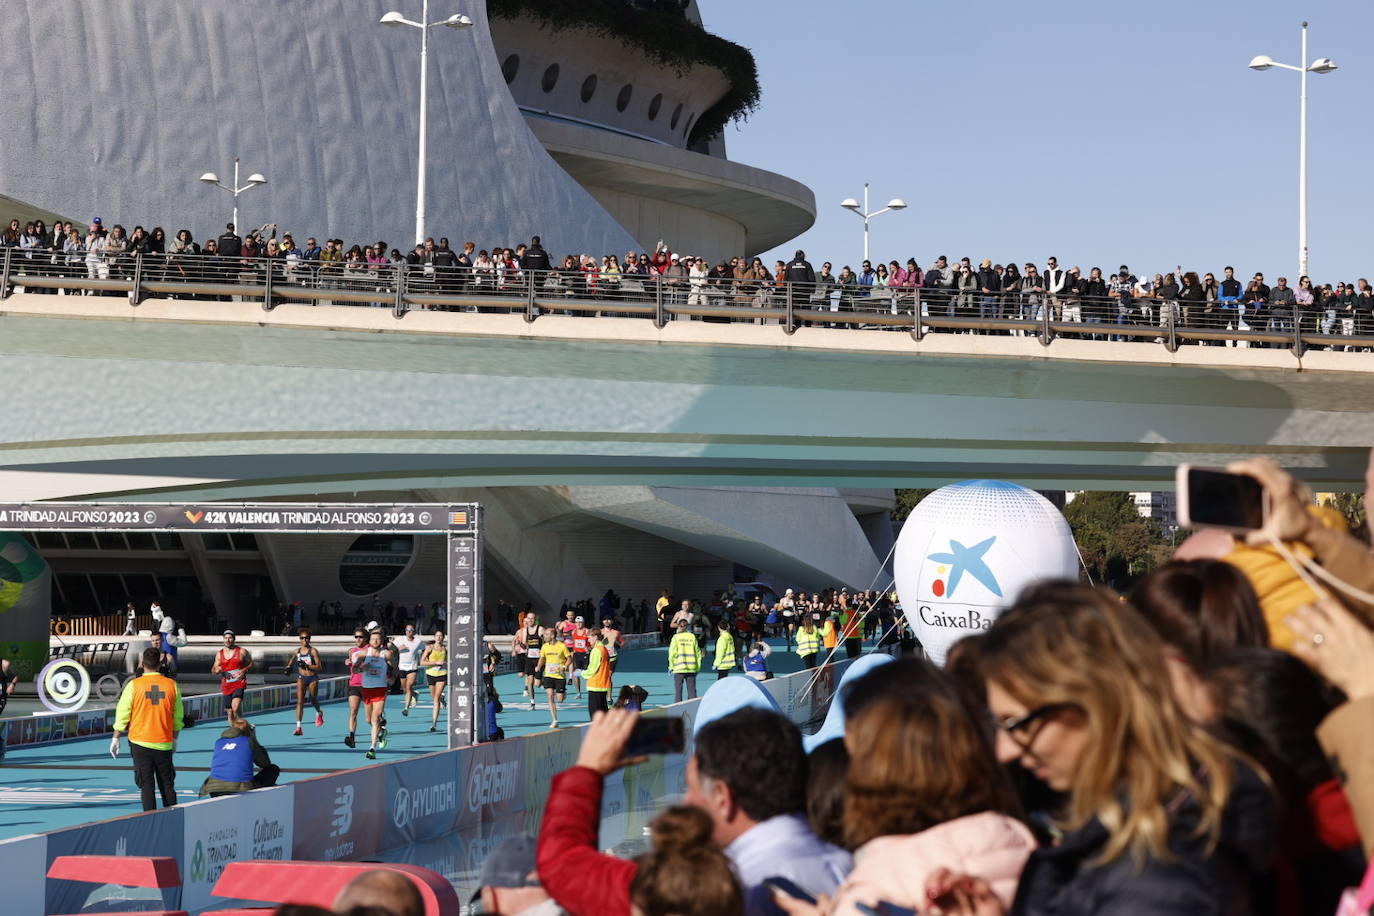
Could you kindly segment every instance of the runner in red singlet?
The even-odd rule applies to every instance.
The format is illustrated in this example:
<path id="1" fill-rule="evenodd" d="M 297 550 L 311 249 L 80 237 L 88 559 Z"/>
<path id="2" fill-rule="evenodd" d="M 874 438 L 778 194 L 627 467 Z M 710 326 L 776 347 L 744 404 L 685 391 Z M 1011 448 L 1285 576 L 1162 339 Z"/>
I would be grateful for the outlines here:
<path id="1" fill-rule="evenodd" d="M 247 675 L 254 665 L 253 659 L 248 651 L 236 645 L 236 636 L 233 630 L 225 630 L 223 634 L 224 646 L 217 652 L 210 674 L 218 674 L 221 679 L 221 688 L 225 703 L 226 718 L 231 719 L 240 715 L 240 708 L 247 684 Z"/>

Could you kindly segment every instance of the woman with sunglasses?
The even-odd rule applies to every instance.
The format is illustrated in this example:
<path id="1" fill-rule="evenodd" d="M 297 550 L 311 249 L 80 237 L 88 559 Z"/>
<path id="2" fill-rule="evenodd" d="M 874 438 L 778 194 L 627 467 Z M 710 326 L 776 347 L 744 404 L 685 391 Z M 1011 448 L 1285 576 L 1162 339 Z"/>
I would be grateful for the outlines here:
<path id="1" fill-rule="evenodd" d="M 1056 818 L 1061 840 L 1034 853 L 1026 865 L 1011 914 L 1154 914 L 1254 912 L 1248 883 L 1272 861 L 1274 808 L 1268 791 L 1242 757 L 1188 719 L 1173 696 L 1162 642 L 1137 611 L 1108 592 L 1068 582 L 1043 584 L 1030 590 L 978 640 L 976 664 L 996 729 L 996 754 L 1003 763 L 1017 762 L 1066 799 Z M 972 898 L 987 894 L 978 877 L 942 875 L 938 886 L 927 888 L 938 897 L 959 890 Z M 946 908 L 945 912 L 973 912 L 971 906 Z"/>

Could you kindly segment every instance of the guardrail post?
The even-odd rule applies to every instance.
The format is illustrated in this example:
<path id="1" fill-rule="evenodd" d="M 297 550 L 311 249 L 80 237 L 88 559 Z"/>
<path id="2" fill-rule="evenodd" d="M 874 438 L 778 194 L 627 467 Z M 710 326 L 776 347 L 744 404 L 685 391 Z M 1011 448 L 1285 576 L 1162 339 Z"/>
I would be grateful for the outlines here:
<path id="1" fill-rule="evenodd" d="M 138 306 L 141 302 L 143 298 L 142 285 L 144 256 L 142 252 L 135 253 L 132 286 L 129 295 L 130 305 L 134 307 Z"/>
<path id="2" fill-rule="evenodd" d="M 1041 308 L 1042 310 L 1042 316 L 1041 327 L 1039 337 L 1042 346 L 1049 346 L 1054 338 L 1050 326 L 1052 305 L 1047 296 L 1042 302 Z"/>
<path id="3" fill-rule="evenodd" d="M 794 312 L 794 283 L 789 282 L 785 284 L 787 288 L 786 303 L 785 332 L 789 337 L 796 332 L 796 324 Z"/>
<path id="4" fill-rule="evenodd" d="M 1300 359 L 1305 355 L 1305 344 L 1302 338 L 1301 331 L 1301 322 L 1296 304 L 1293 308 L 1293 315 L 1294 341 L 1292 347 L 1293 355 Z"/>
<path id="5" fill-rule="evenodd" d="M 919 287 L 915 293 L 913 299 L 913 324 L 911 335 L 914 340 L 918 342 L 922 341 L 926 333 L 922 323 L 922 317 Z"/>
<path id="6" fill-rule="evenodd" d="M 406 264 L 402 262 L 396 265 L 395 292 L 393 307 L 394 316 L 399 320 L 405 316 L 407 309 L 404 299 L 406 288 Z"/>
<path id="7" fill-rule="evenodd" d="M 655 277 L 655 317 L 654 321 L 656 328 L 660 330 L 666 326 L 667 321 L 667 317 L 665 313 L 665 306 L 662 274 Z"/>
<path id="8" fill-rule="evenodd" d="M 1168 334 L 1165 343 L 1167 350 L 1171 353 L 1177 352 L 1179 345 L 1176 333 L 1176 317 L 1171 309 L 1167 318 Z"/>
<path id="9" fill-rule="evenodd" d="M 271 258 L 264 258 L 263 261 L 265 272 L 263 302 L 262 306 L 264 311 L 272 311 L 275 306 L 273 299 L 273 270 Z"/>
<path id="10" fill-rule="evenodd" d="M 6 247 L 3 251 L 3 263 L 0 267 L 0 302 L 8 298 L 12 291 L 10 280 L 11 274 L 13 247 Z"/>
<path id="11" fill-rule="evenodd" d="M 538 308 L 536 304 L 536 292 L 539 282 L 539 278 L 536 272 L 532 271 L 530 277 L 524 319 L 526 323 L 532 323 L 538 316 Z"/>

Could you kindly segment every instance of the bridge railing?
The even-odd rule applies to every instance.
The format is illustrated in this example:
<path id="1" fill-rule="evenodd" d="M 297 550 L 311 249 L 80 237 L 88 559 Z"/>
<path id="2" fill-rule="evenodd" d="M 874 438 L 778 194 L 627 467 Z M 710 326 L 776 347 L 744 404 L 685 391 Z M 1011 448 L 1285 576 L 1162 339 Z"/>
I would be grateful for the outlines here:
<path id="1" fill-rule="evenodd" d="M 545 271 L 423 264 L 230 257 L 183 254 L 121 254 L 37 252 L 0 248 L 0 301 L 18 289 L 33 293 L 125 296 L 134 308 L 148 298 L 259 302 L 266 311 L 287 303 L 332 307 L 388 308 L 399 321 L 411 310 L 519 314 L 529 323 L 545 315 L 640 318 L 662 327 L 674 320 L 777 325 L 790 335 L 803 326 L 905 332 L 919 340 L 933 332 L 1035 337 L 1046 347 L 1060 339 L 1157 342 L 1172 351 L 1185 344 L 1286 348 L 1299 355 L 1312 348 L 1367 352 L 1374 348 L 1374 297 L 1308 305 L 1083 295 L 1049 296 L 1041 292 L 866 286 L 827 276 L 806 284 L 733 276 L 705 277 L 592 273 L 573 268 Z"/>

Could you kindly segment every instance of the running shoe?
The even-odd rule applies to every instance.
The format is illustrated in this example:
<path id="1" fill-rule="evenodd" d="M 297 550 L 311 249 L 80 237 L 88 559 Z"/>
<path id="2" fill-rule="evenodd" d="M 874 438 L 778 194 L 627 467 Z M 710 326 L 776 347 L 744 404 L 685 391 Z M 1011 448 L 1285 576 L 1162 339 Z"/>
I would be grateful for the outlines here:
<path id="1" fill-rule="evenodd" d="M 432 725 L 429 731 L 432 733 L 437 731 L 437 726 L 433 725 Z"/>
<path id="2" fill-rule="evenodd" d="M 405 705 L 407 706 L 403 706 L 402 713 L 403 717 L 408 717 L 409 713 L 409 705 Z"/>
<path id="3" fill-rule="evenodd" d="M 317 712 L 315 719 L 315 727 L 322 727 L 324 723 L 324 718 L 322 712 Z"/>
<path id="4" fill-rule="evenodd" d="M 381 715 L 379 725 L 384 730 L 387 724 L 387 720 L 385 715 Z"/>
<path id="5" fill-rule="evenodd" d="M 346 746 L 350 748 L 356 748 L 356 743 L 354 735 L 350 734 L 343 739 Z"/>
<path id="6" fill-rule="evenodd" d="M 559 722 L 555 719 L 551 721 L 549 728 L 559 728 Z"/>
<path id="7" fill-rule="evenodd" d="M 303 734 L 302 728 L 298 725 L 293 732 L 294 736 L 302 736 Z"/>
<path id="8" fill-rule="evenodd" d="M 379 736 L 378 745 L 379 749 L 385 749 L 387 746 L 387 739 L 385 730 L 382 730 Z"/>
<path id="9" fill-rule="evenodd" d="M 536 702 L 533 698 L 529 702 L 529 709 L 533 711 L 536 707 Z"/>
<path id="10" fill-rule="evenodd" d="M 366 759 L 373 760 L 377 759 L 376 751 L 373 749 L 369 749 L 366 753 Z"/>

